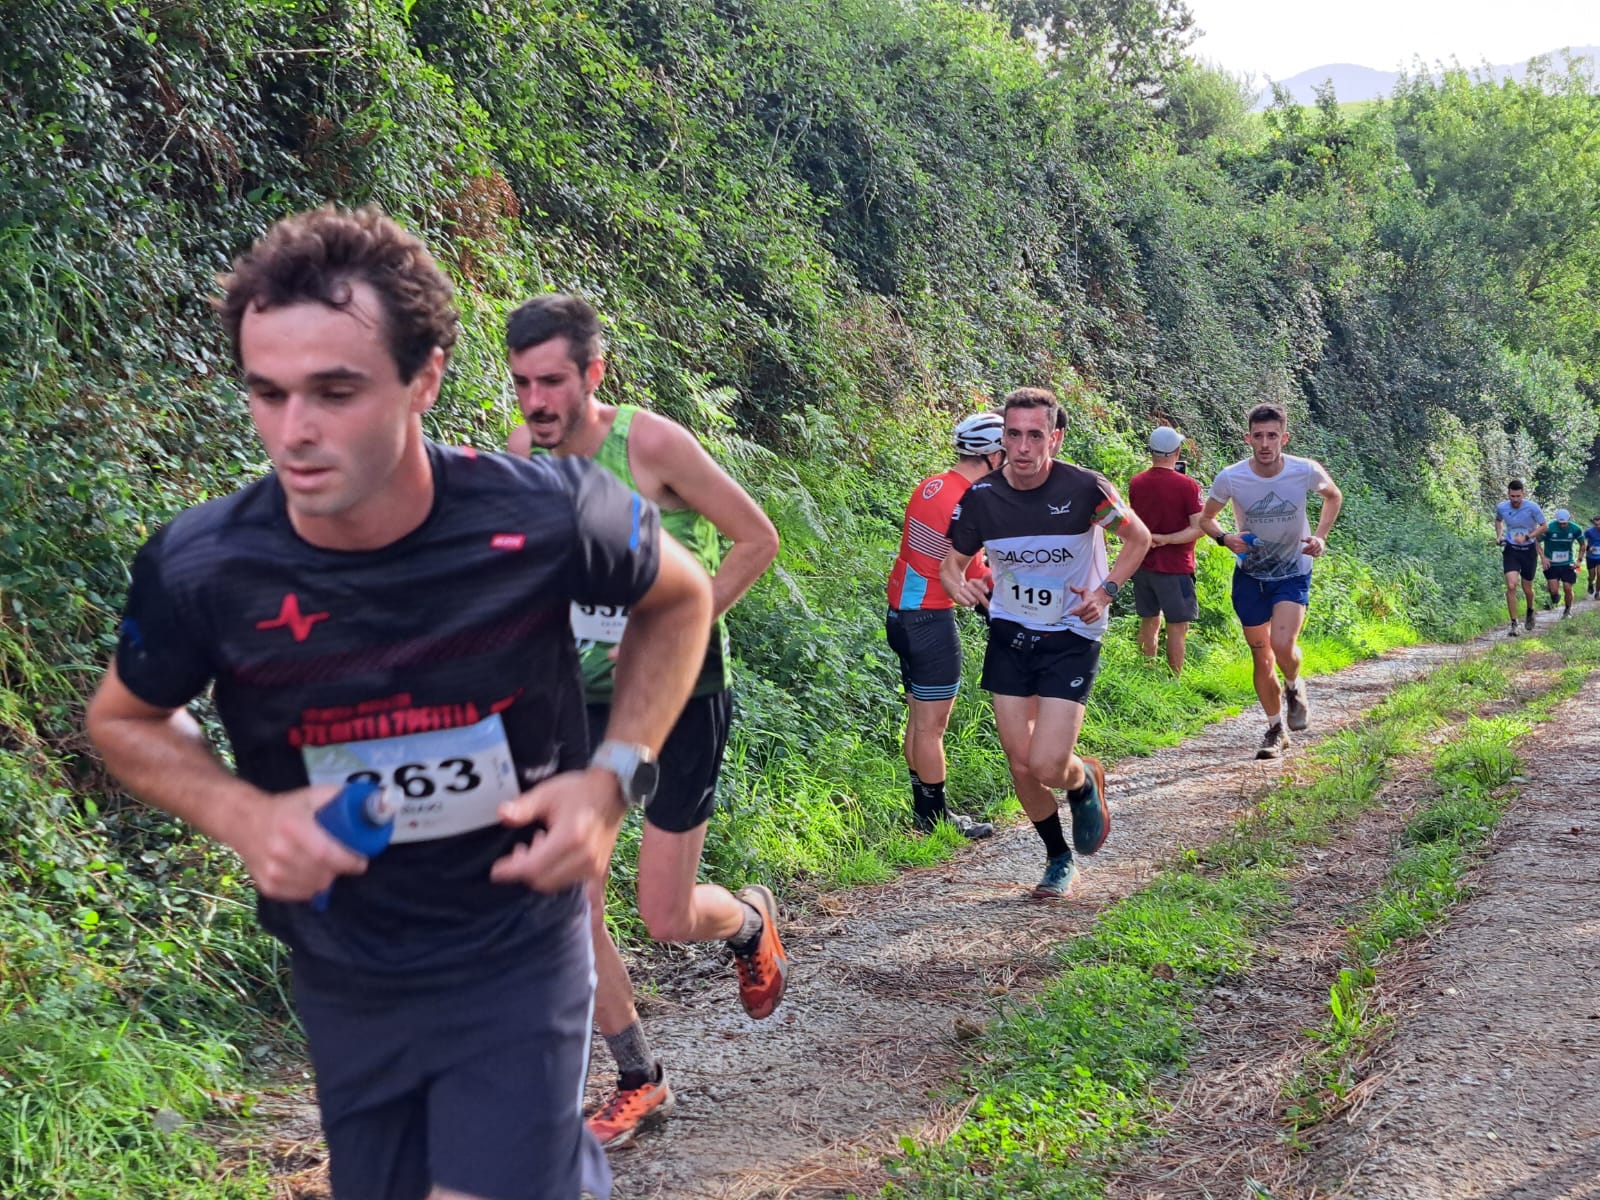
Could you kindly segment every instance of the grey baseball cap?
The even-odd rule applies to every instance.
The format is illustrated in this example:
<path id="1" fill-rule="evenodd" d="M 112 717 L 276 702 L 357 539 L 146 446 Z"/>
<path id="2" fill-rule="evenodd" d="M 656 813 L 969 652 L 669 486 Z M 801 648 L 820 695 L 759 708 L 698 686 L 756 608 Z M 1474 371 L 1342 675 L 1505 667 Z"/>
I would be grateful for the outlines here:
<path id="1" fill-rule="evenodd" d="M 1151 451 L 1158 454 L 1168 454 L 1176 452 L 1182 448 L 1183 440 L 1182 436 L 1172 427 L 1163 425 L 1156 428 L 1151 432 L 1148 441 L 1148 446 Z"/>

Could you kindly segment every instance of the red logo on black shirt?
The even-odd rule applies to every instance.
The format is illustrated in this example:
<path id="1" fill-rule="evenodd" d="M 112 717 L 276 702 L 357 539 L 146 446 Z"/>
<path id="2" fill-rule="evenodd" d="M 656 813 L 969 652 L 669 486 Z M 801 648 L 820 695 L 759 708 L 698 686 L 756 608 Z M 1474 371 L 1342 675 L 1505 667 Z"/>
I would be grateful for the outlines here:
<path id="1" fill-rule="evenodd" d="M 526 535 L 519 533 L 500 533 L 492 536 L 490 544 L 493 549 L 508 551 L 517 551 L 523 549 L 526 543 Z"/>
<path id="2" fill-rule="evenodd" d="M 259 631 L 278 628 L 288 628 L 296 642 L 304 642 L 309 636 L 315 621 L 330 619 L 330 613 L 322 612 L 302 615 L 296 594 L 288 593 L 283 599 L 278 616 L 272 619 L 257 622 L 256 627 Z"/>

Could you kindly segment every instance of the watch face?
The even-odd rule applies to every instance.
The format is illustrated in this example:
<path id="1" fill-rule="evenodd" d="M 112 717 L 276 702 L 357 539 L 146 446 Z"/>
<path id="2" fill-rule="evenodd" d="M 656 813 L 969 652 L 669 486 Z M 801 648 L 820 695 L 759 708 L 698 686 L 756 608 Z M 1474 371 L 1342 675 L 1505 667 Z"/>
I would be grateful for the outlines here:
<path id="1" fill-rule="evenodd" d="M 635 766 L 632 776 L 630 788 L 632 795 L 630 799 L 641 805 L 647 804 L 654 795 L 659 782 L 660 770 L 657 762 L 640 760 Z"/>

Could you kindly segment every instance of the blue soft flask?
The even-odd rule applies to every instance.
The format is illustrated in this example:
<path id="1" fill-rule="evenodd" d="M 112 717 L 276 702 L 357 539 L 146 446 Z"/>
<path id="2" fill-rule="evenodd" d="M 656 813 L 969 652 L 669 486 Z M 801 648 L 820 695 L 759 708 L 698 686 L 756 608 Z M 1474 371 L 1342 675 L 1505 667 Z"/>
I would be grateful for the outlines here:
<path id="1" fill-rule="evenodd" d="M 316 820 L 330 835 L 352 851 L 370 858 L 383 851 L 389 844 L 393 833 L 395 813 L 387 800 L 384 788 L 370 779 L 360 778 L 346 783 L 337 794 L 316 812 Z M 320 912 L 327 908 L 332 888 L 318 893 L 312 900 L 313 908 Z"/>

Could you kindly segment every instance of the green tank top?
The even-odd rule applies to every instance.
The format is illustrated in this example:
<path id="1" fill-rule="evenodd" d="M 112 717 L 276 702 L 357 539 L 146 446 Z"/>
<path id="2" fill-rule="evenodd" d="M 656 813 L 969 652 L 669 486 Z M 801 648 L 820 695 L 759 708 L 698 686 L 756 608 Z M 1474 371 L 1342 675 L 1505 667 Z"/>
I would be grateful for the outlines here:
<path id="1" fill-rule="evenodd" d="M 613 644 L 620 639 L 623 614 L 604 609 L 597 612 L 575 605 L 572 618 L 584 676 L 587 703 L 609 704 L 613 689 L 614 662 L 608 657 Z M 717 529 L 709 519 L 691 509 L 660 509 L 661 527 L 673 536 L 712 575 L 721 563 L 722 553 Z M 619 405 L 610 431 L 593 458 L 596 464 L 606 469 L 628 488 L 639 491 L 629 465 L 628 440 L 636 405 Z M 696 697 L 714 694 L 729 687 L 726 665 L 728 651 L 725 621 L 719 616 L 713 626 L 703 666 L 692 693 Z"/>

